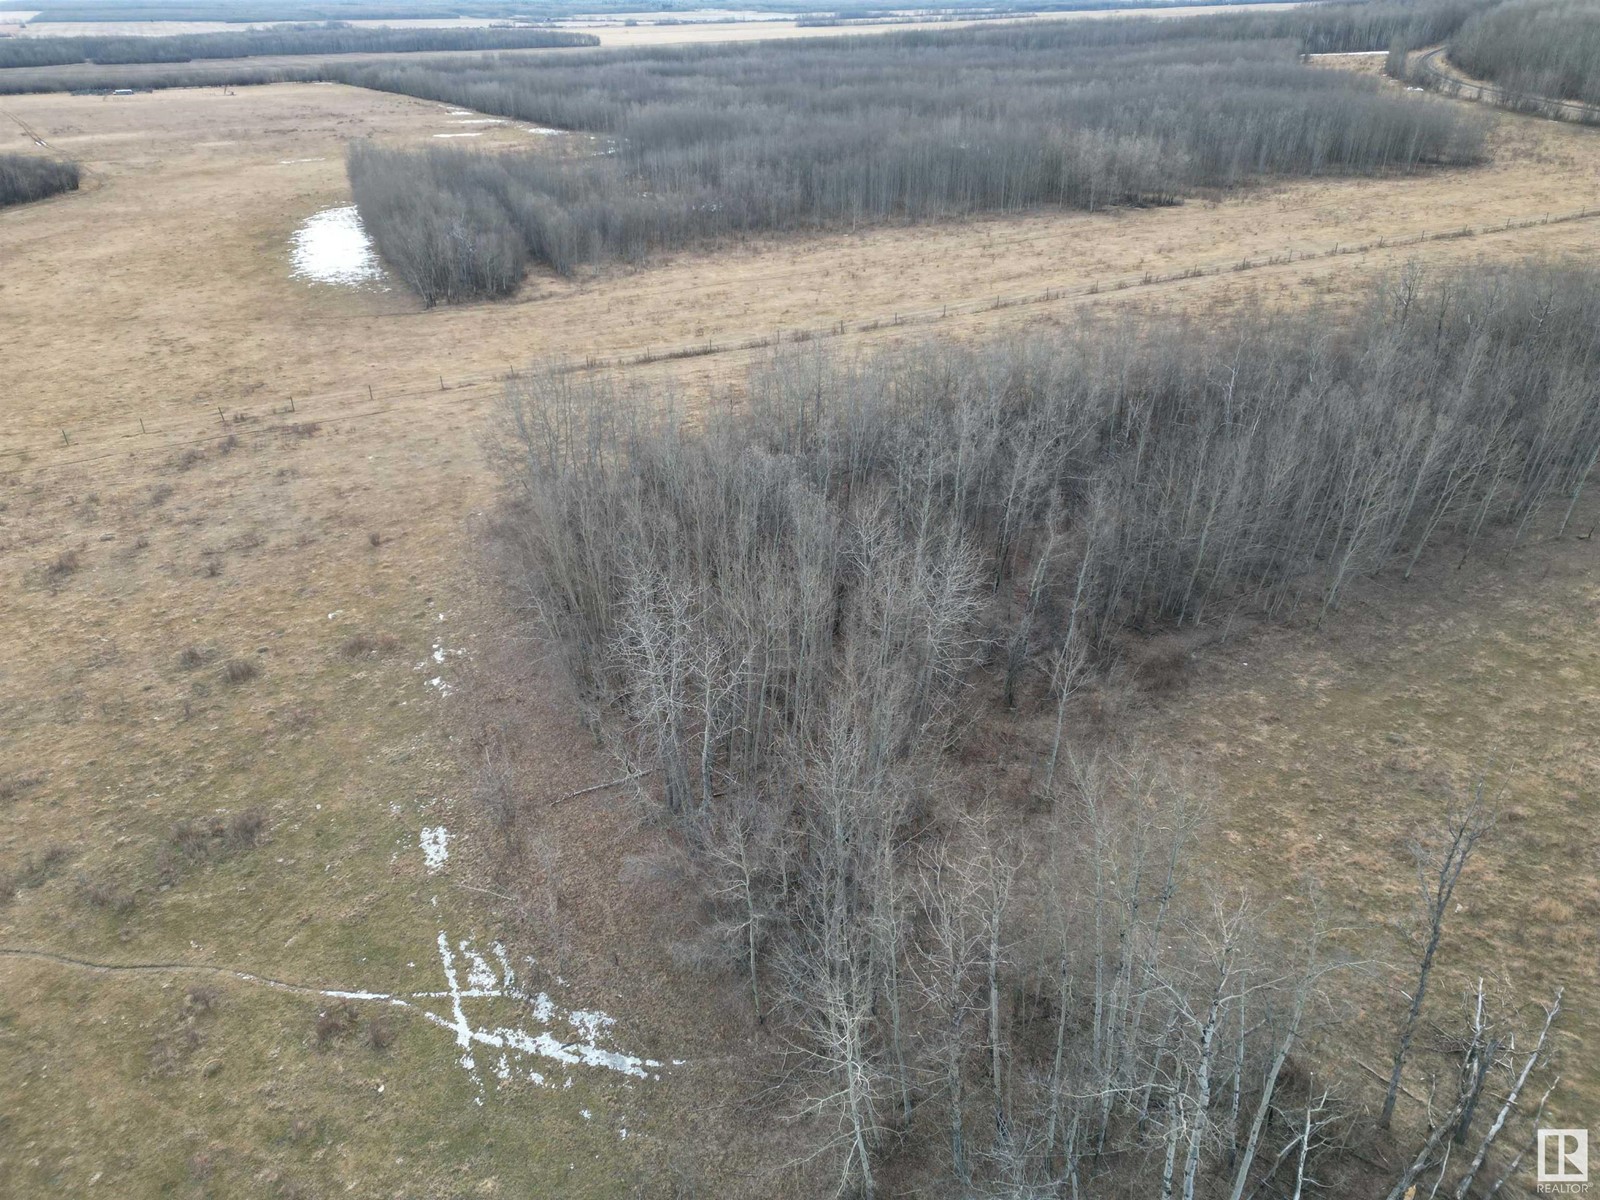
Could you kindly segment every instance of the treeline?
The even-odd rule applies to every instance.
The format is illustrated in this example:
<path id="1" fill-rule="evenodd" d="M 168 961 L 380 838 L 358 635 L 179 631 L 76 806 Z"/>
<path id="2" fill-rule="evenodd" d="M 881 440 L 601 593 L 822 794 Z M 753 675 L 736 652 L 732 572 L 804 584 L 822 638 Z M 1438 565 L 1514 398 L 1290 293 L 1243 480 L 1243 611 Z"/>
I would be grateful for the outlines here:
<path id="1" fill-rule="evenodd" d="M 389 263 L 430 303 L 511 292 L 529 261 L 560 272 L 737 234 L 1062 206 L 1081 208 L 1174 203 L 1199 188 L 1227 188 L 1258 176 L 1380 172 L 1478 159 L 1482 126 L 1454 106 L 1382 91 L 1377 80 L 1301 68 L 1292 45 L 1281 41 L 1222 42 L 1170 33 L 1180 22 L 1126 21 L 1086 28 L 1042 25 L 978 31 L 563 56 L 528 62 L 453 60 L 444 63 L 350 64 L 338 79 L 609 138 L 606 154 L 556 161 L 547 155 L 357 147 L 349 157 L 349 178 L 364 221 Z"/>
<path id="2" fill-rule="evenodd" d="M 1413 48 L 1438 44 L 1450 38 L 1469 18 L 1494 4 L 1498 0 L 1420 0 L 1414 4 L 1395 0 L 1370 0 L 1360 3 L 1311 4 L 1276 12 L 1200 16 L 1192 19 L 1198 26 L 1213 25 L 1215 35 L 1237 38 L 1292 38 L 1304 53 L 1315 54 L 1386 50 L 1398 40 Z"/>
<path id="3" fill-rule="evenodd" d="M 30 202 L 63 192 L 77 190 L 80 183 L 80 167 L 74 162 L 30 155 L 0 154 L 0 207 Z"/>
<path id="4" fill-rule="evenodd" d="M 426 29 L 357 28 L 339 23 L 282 26 L 271 29 L 167 36 L 102 36 L 0 39 L 0 68 L 55 66 L 87 62 L 98 64 L 167 63 L 273 55 L 437 52 L 598 46 L 596 36 L 537 29 Z"/>
<path id="5" fill-rule="evenodd" d="M 1600 4 L 1592 0 L 1511 0 L 1472 18 L 1450 42 L 1448 54 L 1452 62 L 1473 77 L 1489 80 L 1513 92 L 1600 105 Z"/>
<path id="6" fill-rule="evenodd" d="M 777 1027 L 794 1111 L 815 1116 L 816 1155 L 833 1166 L 840 1191 L 872 1196 L 885 1170 L 938 1163 L 949 1190 L 965 1195 L 1297 1195 L 1313 1176 L 1334 1193 L 1401 1196 L 1428 1169 L 1457 1197 L 1502 1171 L 1488 1156 L 1546 1042 L 1525 1027 L 1514 1058 L 1475 1072 L 1498 1018 L 1447 1030 L 1426 1132 L 1399 1141 L 1392 1176 L 1352 1188 L 1341 1146 L 1375 1138 L 1331 1063 L 1315 1061 L 1311 1037 L 1371 1045 L 1373 1027 L 1339 1026 L 1322 980 L 1337 964 L 1313 928 L 1287 953 L 1262 931 L 1259 913 L 1188 860 L 1200 802 L 1192 786 L 1143 762 L 1086 754 L 1074 694 L 1143 635 L 1246 613 L 1273 620 L 1328 612 L 1360 575 L 1406 575 L 1424 549 L 1448 539 L 1467 552 L 1491 528 L 1519 537 L 1541 513 L 1569 514 L 1600 455 L 1600 282 L 1592 271 L 1527 270 L 1423 282 L 1413 271 L 1390 280 L 1349 328 L 1314 312 L 1215 326 L 1094 327 L 1042 341 L 917 348 L 854 364 L 799 350 L 757 371 L 740 405 L 711 404 L 692 428 L 660 404 L 560 372 L 520 379 L 509 390 L 505 463 L 516 496 L 500 527 L 512 600 L 568 665 L 624 767 L 675 830 L 704 909 L 703 926 L 674 949 L 681 963 L 738 973 L 754 1018 Z M 1420 842 L 1417 867 L 1435 946 L 1458 872 L 1488 824 L 1480 804 L 1462 803 L 1438 844 Z M 1035 720 L 1008 723 L 1003 768 L 994 763 L 989 705 L 1014 706 Z M 1384 1126 L 1410 1055 L 1416 1010 L 1401 1018 Z M 1422 1006 L 1432 951 L 1404 987 Z"/>
<path id="7" fill-rule="evenodd" d="M 332 74 L 322 62 L 290 66 L 278 64 L 265 65 L 244 58 L 197 63 L 159 64 L 142 63 L 111 66 L 76 64 L 47 67 L 19 67 L 0 71 L 0 95 L 63 92 L 86 94 L 106 94 L 119 89 L 154 90 L 182 87 L 252 86 L 274 83 L 324 81 Z"/>

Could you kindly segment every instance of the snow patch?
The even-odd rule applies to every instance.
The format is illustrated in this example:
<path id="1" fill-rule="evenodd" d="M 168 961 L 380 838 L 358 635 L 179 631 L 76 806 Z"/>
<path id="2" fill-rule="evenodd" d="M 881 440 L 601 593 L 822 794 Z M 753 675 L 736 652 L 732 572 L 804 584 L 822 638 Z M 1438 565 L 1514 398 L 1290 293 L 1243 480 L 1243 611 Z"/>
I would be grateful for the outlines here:
<path id="1" fill-rule="evenodd" d="M 384 271 L 354 205 L 321 210 L 305 220 L 291 237 L 291 275 L 317 282 L 353 286 L 381 279 Z"/>
<path id="2" fill-rule="evenodd" d="M 470 138 L 482 136 L 482 131 L 474 131 L 470 132 L 437 133 L 432 135 L 436 139 L 454 138 Z"/>
<path id="3" fill-rule="evenodd" d="M 420 834 L 420 841 L 425 863 L 430 874 L 438 872 L 445 866 L 448 858 L 448 842 L 452 836 L 444 826 L 423 827 Z"/>

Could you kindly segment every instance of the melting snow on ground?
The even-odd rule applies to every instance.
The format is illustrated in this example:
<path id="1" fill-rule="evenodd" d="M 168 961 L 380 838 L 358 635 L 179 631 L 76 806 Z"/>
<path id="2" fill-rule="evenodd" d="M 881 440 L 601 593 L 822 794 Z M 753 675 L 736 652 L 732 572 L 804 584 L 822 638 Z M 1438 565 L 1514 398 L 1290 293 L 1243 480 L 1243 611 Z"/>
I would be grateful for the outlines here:
<path id="1" fill-rule="evenodd" d="M 448 859 L 448 845 L 451 835 L 443 826 L 422 828 L 420 835 L 420 841 L 425 863 L 430 874 L 435 873 L 444 867 Z"/>
<path id="2" fill-rule="evenodd" d="M 474 131 L 470 132 L 438 133 L 431 135 L 437 139 L 460 138 L 470 138 L 482 136 L 482 131 Z"/>
<path id="3" fill-rule="evenodd" d="M 459 1051 L 458 1064 L 473 1077 L 477 1092 L 474 1103 L 482 1105 L 486 1091 L 485 1070 L 500 1082 L 525 1081 L 539 1087 L 555 1089 L 559 1085 L 536 1067 L 553 1063 L 563 1070 L 586 1067 L 612 1071 L 631 1078 L 659 1080 L 664 1063 L 614 1048 L 610 1043 L 613 1019 L 603 1013 L 561 1009 L 545 992 L 532 993 L 521 985 L 501 943 L 491 943 L 488 958 L 476 949 L 471 939 L 453 940 L 441 929 L 436 940 L 445 989 L 398 994 L 361 990 L 321 990 L 319 994 L 330 999 L 379 1002 L 416 1012 L 421 1018 L 451 1034 Z M 506 1018 L 508 1001 L 519 1010 L 509 1024 L 474 1017 L 483 1007 L 492 1007 L 499 1018 Z M 572 1087 L 573 1075 L 559 1073 L 562 1088 Z M 274 981 L 240 973 L 243 977 L 274 985 Z"/>
<path id="4" fill-rule="evenodd" d="M 531 126 L 525 128 L 525 132 L 532 134 L 544 136 L 551 136 L 560 135 L 567 132 L 563 130 L 549 127 Z"/>
<path id="5" fill-rule="evenodd" d="M 351 205 L 323 210 L 309 217 L 294 233 L 291 240 L 291 273 L 296 277 L 333 284 L 354 285 L 381 279 L 383 270 L 355 207 Z"/>
<path id="6" fill-rule="evenodd" d="M 501 944 L 491 944 L 492 964 L 465 939 L 454 944 L 442 930 L 437 943 L 448 990 L 441 993 L 417 993 L 412 999 L 449 999 L 449 1018 L 424 1008 L 423 1016 L 454 1033 L 462 1068 L 472 1074 L 479 1087 L 481 1104 L 484 1082 L 477 1056 L 484 1054 L 489 1072 L 504 1082 L 518 1077 L 539 1086 L 556 1086 L 530 1064 L 540 1060 L 568 1067 L 595 1067 L 637 1078 L 658 1078 L 662 1062 L 625 1053 L 607 1045 L 613 1020 L 603 1013 L 560 1009 L 545 992 L 532 993 L 521 987 Z M 467 1015 L 468 1001 L 513 1000 L 521 1003 L 524 1020 L 509 1026 L 474 1023 Z M 571 1086 L 571 1075 L 567 1075 L 562 1086 Z"/>
<path id="7" fill-rule="evenodd" d="M 457 120 L 453 123 L 459 125 L 500 125 L 506 123 L 504 119 L 496 118 L 471 118 Z"/>
<path id="8" fill-rule="evenodd" d="M 444 665 L 450 657 L 461 655 L 464 651 L 446 648 L 442 640 L 436 639 L 433 643 L 430 658 L 417 663 L 414 670 L 423 671 Z M 434 689 L 442 696 L 449 696 L 454 689 L 441 673 L 425 680 L 427 686 Z M 443 621 L 444 615 L 440 614 L 439 619 Z"/>

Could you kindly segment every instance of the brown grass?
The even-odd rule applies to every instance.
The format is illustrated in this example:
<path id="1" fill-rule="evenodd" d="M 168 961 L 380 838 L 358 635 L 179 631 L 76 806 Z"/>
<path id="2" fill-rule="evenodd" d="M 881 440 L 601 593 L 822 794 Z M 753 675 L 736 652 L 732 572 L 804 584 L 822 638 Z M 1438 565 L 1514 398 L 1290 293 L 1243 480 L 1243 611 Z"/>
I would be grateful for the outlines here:
<path id="1" fill-rule="evenodd" d="M 1600 1104 L 1600 1076 L 1581 1067 L 1600 1049 L 1600 863 L 1586 834 L 1586 782 L 1600 767 L 1588 730 L 1600 692 L 1594 613 L 1600 609 L 1600 564 L 1592 541 L 1569 537 L 1492 555 L 1440 554 L 1409 584 L 1387 579 L 1369 584 L 1323 631 L 1265 628 L 1197 652 L 1189 685 L 1142 718 L 1138 729 L 1167 754 L 1196 758 L 1220 782 L 1207 848 L 1226 875 L 1294 908 L 1292 878 L 1302 872 L 1320 881 L 1350 954 L 1389 963 L 1407 962 L 1415 886 L 1407 842 L 1482 779 L 1501 818 L 1463 878 L 1448 923 L 1429 1011 L 1443 1023 L 1481 974 L 1497 992 L 1527 1007 L 1565 986 L 1560 1041 L 1562 1088 L 1551 1101 L 1553 1113 L 1578 1124 Z M 1341 1054 L 1378 1067 L 1400 1015 L 1393 976 L 1381 970 L 1370 988 L 1350 979 L 1350 999 L 1369 1008 L 1371 1038 Z M 1585 531 L 1600 518 L 1600 502 L 1579 513 Z M 1426 1059 L 1415 1067 L 1418 1079 L 1443 1065 Z"/>
<path id="2" fill-rule="evenodd" d="M 445 638 L 453 677 L 494 656 L 471 548 L 496 491 L 478 448 L 499 372 L 541 356 L 653 355 L 631 372 L 693 397 L 707 381 L 734 377 L 778 331 L 848 329 L 825 343 L 844 350 L 947 332 L 961 337 L 1075 320 L 1083 304 L 1207 311 L 1361 295 L 1373 275 L 1415 254 L 1435 262 L 1594 252 L 1600 222 L 1580 222 L 1327 257 L 1329 247 L 1491 224 L 1595 204 L 1600 142 L 1591 132 L 1507 119 L 1491 167 L 1404 180 L 1334 180 L 1272 186 L 1175 210 L 1031 216 L 750 244 L 587 280 L 534 279 L 512 304 L 423 313 L 403 292 L 309 286 L 288 277 L 287 237 L 310 212 L 346 201 L 341 150 L 352 135 L 424 144 L 451 125 L 440 105 L 331 86 L 122 97 L 16 96 L 5 106 L 90 169 L 83 192 L 0 216 L 8 406 L 0 436 L 8 658 L 0 684 L 0 863 L 16 895 L 0 909 L 0 945 L 45 947 L 99 961 L 217 963 L 323 986 L 401 990 L 443 986 L 433 966 L 438 933 L 486 935 L 519 913 L 537 987 L 565 977 L 573 1000 L 612 1012 L 630 1049 L 696 1061 L 638 1088 L 576 1072 L 572 1090 L 490 1089 L 482 1109 L 449 1035 L 403 1015 L 384 1058 L 317 1056 L 304 997 L 231 982 L 203 1037 L 228 1066 L 210 1079 L 171 1016 L 173 978 L 82 972 L 47 961 L 0 958 L 3 1013 L 0 1172 L 22 1195 L 86 1190 L 96 1171 L 121 1196 L 183 1195 L 191 1156 L 209 1154 L 215 1194 L 252 1194 L 280 1180 L 314 1194 L 654 1194 L 683 1147 L 717 1146 L 703 1173 L 727 1192 L 782 1189 L 756 1167 L 791 1157 L 784 1129 L 721 1103 L 749 1052 L 736 1004 L 700 977 L 675 974 L 666 947 L 684 934 L 667 886 L 618 880 L 625 860 L 653 849 L 625 795 L 549 801 L 616 775 L 578 719 L 578 701 L 544 678 L 486 679 L 459 692 L 500 697 L 517 734 L 518 791 L 485 793 L 538 818 L 538 838 L 508 845 L 498 898 L 426 876 L 415 845 L 419 823 L 451 823 L 451 882 L 479 880 L 493 832 L 469 799 L 494 736 L 469 720 L 449 725 L 409 655 Z M 1527 965 L 1559 902 L 1594 929 L 1593 863 L 1566 886 L 1552 814 L 1580 805 L 1588 785 L 1578 702 L 1592 683 L 1593 595 L 1543 583 L 1483 595 L 1373 644 L 1271 632 L 1230 666 L 1231 642 L 1169 667 L 1101 696 L 1104 729 L 1155 708 L 1153 734 L 1209 763 L 1231 799 L 1214 852 L 1266 889 L 1292 867 L 1314 866 L 1362 912 L 1405 887 L 1396 831 L 1497 737 L 1525 820 L 1507 826 L 1507 860 L 1485 859 L 1463 945 L 1522 948 L 1505 962 Z M 91 877 L 129 881 L 140 903 L 119 922 L 88 909 L 61 870 L 71 843 Z M 229 813 L 264 813 L 271 846 L 234 854 Z M 65 540 L 89 545 L 67 587 L 37 586 Z M 214 644 L 271 670 L 229 687 Z M 230 547 L 225 574 L 196 579 L 199 546 Z M 671 350 L 708 341 L 752 348 L 672 359 Z M 1585 1049 L 1600 1020 L 1568 996 Z M 525 146 L 528 136 L 504 125 L 474 143 Z M 1223 270 L 1167 284 L 1136 283 L 1200 265 Z"/>

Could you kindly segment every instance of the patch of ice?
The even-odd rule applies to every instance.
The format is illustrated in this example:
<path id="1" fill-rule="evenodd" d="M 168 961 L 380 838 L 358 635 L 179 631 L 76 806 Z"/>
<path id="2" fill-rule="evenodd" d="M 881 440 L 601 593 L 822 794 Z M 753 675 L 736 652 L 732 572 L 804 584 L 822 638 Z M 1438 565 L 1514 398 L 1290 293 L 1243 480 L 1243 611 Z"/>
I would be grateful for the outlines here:
<path id="1" fill-rule="evenodd" d="M 291 239 L 291 275 L 311 281 L 344 285 L 356 285 L 381 279 L 383 270 L 354 205 L 321 210 L 310 217 L 296 230 Z"/>
<path id="2" fill-rule="evenodd" d="M 423 827 L 420 834 L 420 841 L 425 863 L 429 873 L 435 873 L 444 867 L 448 858 L 448 842 L 452 836 L 443 826 Z"/>

